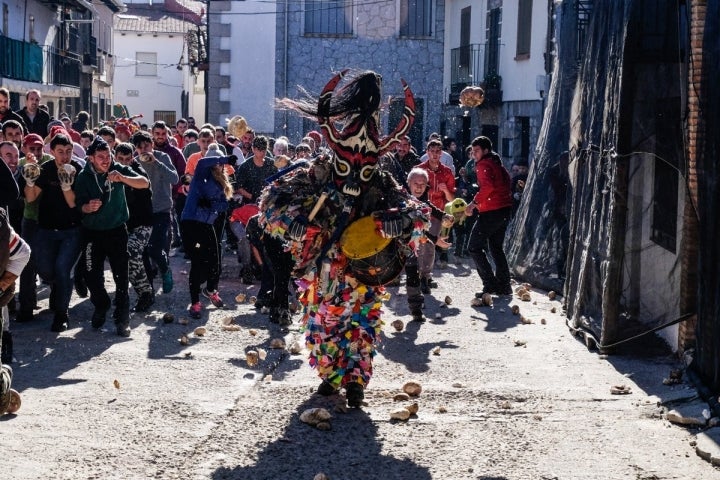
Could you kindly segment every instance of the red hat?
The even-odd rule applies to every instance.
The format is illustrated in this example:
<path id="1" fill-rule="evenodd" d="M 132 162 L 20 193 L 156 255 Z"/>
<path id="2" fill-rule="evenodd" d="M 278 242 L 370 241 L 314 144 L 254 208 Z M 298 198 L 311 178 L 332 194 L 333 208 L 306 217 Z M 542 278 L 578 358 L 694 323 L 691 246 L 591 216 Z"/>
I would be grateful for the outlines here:
<path id="1" fill-rule="evenodd" d="M 23 145 L 30 147 L 44 146 L 43 140 L 41 136 L 37 134 L 32 133 L 25 136 L 23 140 Z"/>
<path id="2" fill-rule="evenodd" d="M 54 138 L 57 134 L 62 134 L 69 137 L 69 135 L 67 131 L 64 127 L 60 126 L 52 126 L 50 130 L 49 137 L 50 139 Z"/>
<path id="3" fill-rule="evenodd" d="M 322 135 L 317 131 L 313 130 L 308 133 L 307 136 L 311 137 L 315 142 L 316 143 L 316 147 L 320 145 L 322 141 Z"/>

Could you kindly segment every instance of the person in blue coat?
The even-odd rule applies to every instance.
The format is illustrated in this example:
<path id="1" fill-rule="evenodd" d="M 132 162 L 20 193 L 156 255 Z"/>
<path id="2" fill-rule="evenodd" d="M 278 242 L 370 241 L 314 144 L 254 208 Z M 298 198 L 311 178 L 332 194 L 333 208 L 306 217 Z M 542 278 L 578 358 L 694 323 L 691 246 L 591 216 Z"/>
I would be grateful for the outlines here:
<path id="1" fill-rule="evenodd" d="M 188 312 L 191 318 L 200 319 L 203 307 L 200 301 L 200 294 L 208 298 L 215 307 L 222 308 L 224 304 L 217 290 L 219 282 L 221 257 L 218 239 L 213 225 L 219 215 L 228 209 L 229 201 L 233 194 L 233 188 L 224 169 L 225 164 L 234 165 L 238 157 L 234 156 L 214 156 L 202 158 L 197 164 L 194 175 L 190 184 L 186 201 L 181 217 L 180 230 L 185 251 L 190 258 L 189 287 L 191 303 Z"/>

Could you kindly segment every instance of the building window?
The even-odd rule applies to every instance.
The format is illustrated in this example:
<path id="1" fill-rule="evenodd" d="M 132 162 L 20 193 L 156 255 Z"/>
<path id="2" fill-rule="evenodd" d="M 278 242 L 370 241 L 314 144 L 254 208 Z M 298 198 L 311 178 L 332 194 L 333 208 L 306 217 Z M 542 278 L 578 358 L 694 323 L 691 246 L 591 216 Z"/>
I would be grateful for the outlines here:
<path id="1" fill-rule="evenodd" d="M 164 111 L 156 110 L 153 117 L 154 121 L 163 121 L 169 125 L 175 125 L 176 121 L 176 111 Z"/>
<path id="2" fill-rule="evenodd" d="M 501 35 L 502 15 L 501 8 L 490 8 L 487 15 L 486 32 L 486 37 L 487 47 L 485 53 L 485 76 L 497 75 L 499 66 L 499 55 Z"/>
<path id="3" fill-rule="evenodd" d="M 305 29 L 305 34 L 312 35 L 352 36 L 352 21 L 353 17 L 352 0 L 305 0 L 305 9 L 304 13 Z"/>
<path id="4" fill-rule="evenodd" d="M 136 76 L 157 76 L 157 53 L 153 52 L 136 52 Z"/>
<path id="5" fill-rule="evenodd" d="M 400 37 L 428 37 L 432 35 L 432 0 L 402 0 L 400 3 Z"/>
<path id="6" fill-rule="evenodd" d="M 532 0 L 519 0 L 518 11 L 517 36 L 516 60 L 526 59 L 530 58 L 531 36 L 532 16 Z"/>

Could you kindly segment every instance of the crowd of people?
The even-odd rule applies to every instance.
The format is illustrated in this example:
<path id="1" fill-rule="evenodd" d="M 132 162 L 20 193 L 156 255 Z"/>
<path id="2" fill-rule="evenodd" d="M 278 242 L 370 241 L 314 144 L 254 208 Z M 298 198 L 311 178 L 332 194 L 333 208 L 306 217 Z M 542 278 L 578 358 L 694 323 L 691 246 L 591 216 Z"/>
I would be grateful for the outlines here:
<path id="1" fill-rule="evenodd" d="M 433 267 L 446 268 L 452 246 L 455 260 L 462 263 L 470 255 L 482 281 L 483 293 L 510 294 L 510 277 L 502 246 L 505 230 L 517 206 L 527 174 L 527 165 L 517 165 L 521 176 L 512 180 L 488 138 L 477 137 L 461 156 L 454 140 L 434 133 L 427 137 L 425 151 L 419 156 L 406 133 L 413 120 L 411 114 L 382 144 L 373 136 L 361 160 L 384 172 L 373 177 L 384 197 L 356 204 L 352 194 L 333 197 L 333 189 L 352 182 L 342 174 L 343 149 L 357 140 L 332 130 L 329 122 L 323 123 L 323 104 L 309 110 L 322 126 L 295 143 L 285 137 L 267 138 L 247 126 L 235 136 L 219 125 L 196 125 L 192 118 L 178 120 L 173 126 L 159 120 L 147 126 L 134 119 L 113 119 L 92 129 L 89 114 L 80 111 L 73 122 L 65 113 L 55 120 L 42 108 L 40 92 L 32 89 L 25 94 L 25 107 L 15 113 L 9 108 L 9 90 L 0 87 L 0 188 L 7 224 L 21 244 L 4 268 L 19 278 L 17 298 L 8 300 L 3 317 L 2 363 L 12 363 L 11 313 L 16 322 L 34 322 L 38 308 L 37 281 L 48 285 L 52 332 L 64 332 L 72 322 L 70 304 L 73 288 L 79 297 L 88 297 L 94 308 L 90 325 L 101 330 L 111 310 L 117 335 L 130 336 L 130 312 L 149 312 L 159 289 L 169 294 L 175 287 L 169 256 L 177 251 L 189 259 L 188 312 L 192 318 L 202 318 L 204 296 L 216 309 L 225 306 L 219 292 L 222 254 L 235 251 L 243 284 L 260 283 L 255 307 L 269 313 L 269 321 L 286 326 L 292 322 L 289 300 L 317 306 L 301 281 L 303 268 L 309 268 L 309 259 L 298 259 L 288 244 L 327 236 L 326 241 L 342 243 L 338 233 L 348 226 L 348 215 L 377 215 L 376 209 L 395 211 L 398 205 L 413 205 L 405 214 L 413 219 L 412 228 L 384 213 L 378 227 L 387 238 L 405 236 L 413 251 L 404 261 L 409 310 L 414 320 L 423 321 L 423 298 L 439 285 L 432 277 Z M 346 378 L 316 359 L 342 343 L 342 334 L 312 340 L 323 332 L 317 321 L 323 317 L 317 310 L 304 315 L 312 357 L 324 377 L 319 393 L 332 394 L 344 385 L 357 407 L 372 370 L 361 369 Z M 304 191 L 318 202 L 315 213 L 337 207 L 325 234 L 309 230 L 308 219 L 278 226 L 276 214 L 288 193 L 277 185 Z M 375 295 L 367 294 L 369 332 L 379 327 Z M 370 132 L 377 128 L 365 111 L 344 113 Z M 114 283 L 114 299 L 105 290 L 104 272 L 107 259 Z M 322 258 L 329 248 L 316 252 L 319 271 L 336 264 Z M 312 169 L 314 182 L 311 189 L 298 173 Z M 387 200 L 388 186 L 401 193 L 392 201 Z M 383 284 L 396 283 L 399 271 L 393 271 Z M 407 109 L 412 110 L 412 94 L 406 93 Z M 322 167 L 334 173 L 322 178 Z M 348 165 L 359 160 L 348 156 Z M 294 200 L 302 199 L 293 191 Z"/>

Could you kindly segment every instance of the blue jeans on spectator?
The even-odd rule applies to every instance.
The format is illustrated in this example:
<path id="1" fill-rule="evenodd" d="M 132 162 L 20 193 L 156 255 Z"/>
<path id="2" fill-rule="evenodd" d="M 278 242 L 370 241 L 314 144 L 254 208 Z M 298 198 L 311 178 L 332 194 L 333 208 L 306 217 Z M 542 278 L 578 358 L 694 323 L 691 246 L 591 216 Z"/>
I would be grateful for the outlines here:
<path id="1" fill-rule="evenodd" d="M 34 245 L 43 247 L 34 249 L 37 272 L 43 279 L 51 284 L 51 295 L 53 299 L 54 313 L 59 314 L 67 314 L 73 287 L 73 276 L 74 266 L 78 259 L 81 247 L 81 235 L 79 227 L 62 230 L 56 230 L 39 228 L 36 235 Z"/>
<path id="2" fill-rule="evenodd" d="M 168 252 L 167 250 L 169 231 L 171 224 L 171 211 L 166 212 L 158 212 L 153 214 L 154 221 L 151 235 L 143 257 L 147 274 L 151 283 L 154 279 L 155 265 L 160 275 L 164 274 L 168 270 L 169 266 Z"/>

